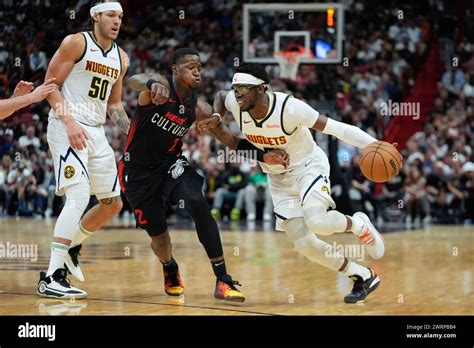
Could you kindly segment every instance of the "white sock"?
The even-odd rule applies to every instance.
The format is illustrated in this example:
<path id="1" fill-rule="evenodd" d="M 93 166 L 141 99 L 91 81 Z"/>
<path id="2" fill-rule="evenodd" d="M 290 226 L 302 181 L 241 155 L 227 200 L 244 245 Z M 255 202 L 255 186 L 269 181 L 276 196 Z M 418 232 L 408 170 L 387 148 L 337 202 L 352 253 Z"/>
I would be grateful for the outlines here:
<path id="1" fill-rule="evenodd" d="M 82 226 L 82 221 L 80 221 L 79 224 L 79 228 L 73 241 L 71 245 L 71 247 L 74 247 L 78 245 L 83 243 L 85 239 L 86 239 L 91 236 L 94 232 L 89 231 Z"/>
<path id="2" fill-rule="evenodd" d="M 357 275 L 363 278 L 364 281 L 370 278 L 371 277 L 371 273 L 369 269 L 352 261 L 348 260 L 348 264 L 345 269 L 340 273 L 342 273 L 348 276 Z"/>
<path id="3" fill-rule="evenodd" d="M 64 268 L 64 264 L 66 260 L 68 253 L 69 246 L 61 243 L 53 242 L 51 244 L 51 254 L 49 267 L 46 275 L 49 276 L 53 274 L 56 270 L 60 268 Z"/>
<path id="4" fill-rule="evenodd" d="M 364 233 L 367 227 L 363 220 L 359 217 L 357 216 L 355 217 L 351 217 L 352 222 L 351 233 L 352 231 L 355 235 L 360 236 Z"/>

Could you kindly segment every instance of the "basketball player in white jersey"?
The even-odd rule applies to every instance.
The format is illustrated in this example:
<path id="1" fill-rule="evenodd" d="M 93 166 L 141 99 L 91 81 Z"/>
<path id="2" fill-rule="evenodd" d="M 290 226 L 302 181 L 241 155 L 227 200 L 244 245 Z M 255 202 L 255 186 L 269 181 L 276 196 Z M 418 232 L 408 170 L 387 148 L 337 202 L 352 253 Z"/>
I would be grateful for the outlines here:
<path id="1" fill-rule="evenodd" d="M 46 78 L 55 77 L 60 90 L 52 93 L 47 99 L 51 106 L 47 136 L 54 163 L 56 179 L 56 194 L 66 196 L 65 205 L 59 216 L 54 229 L 54 237 L 51 246 L 51 258 L 47 273 L 41 272 L 37 292 L 40 296 L 60 298 L 83 298 L 87 296 L 86 292 L 71 285 L 66 278 L 68 269 L 78 280 L 84 280 L 77 257 L 83 241 L 101 227 L 121 210 L 122 205 L 114 153 L 107 140 L 103 127 L 107 113 L 116 124 L 124 133 L 128 133 L 129 120 L 121 102 L 122 80 L 128 66 L 128 58 L 124 51 L 114 42 L 118 35 L 122 20 L 123 12 L 121 5 L 116 2 L 104 2 L 91 7 L 90 13 L 93 23 L 93 29 L 89 32 L 82 32 L 67 36 L 63 41 L 50 62 Z M 95 195 L 100 202 L 82 217 L 89 201 L 90 195 Z"/>
<path id="2" fill-rule="evenodd" d="M 295 250 L 309 259 L 326 267 L 350 276 L 354 283 L 353 291 L 343 299 L 348 303 L 355 303 L 361 301 L 379 285 L 380 280 L 373 270 L 358 264 L 339 254 L 328 244 L 317 238 L 315 234 L 326 235 L 350 231 L 357 236 L 372 258 L 379 259 L 384 255 L 384 243 L 382 237 L 364 213 L 358 212 L 351 217 L 346 216 L 335 210 L 335 204 L 331 196 L 329 177 L 330 168 L 327 156 L 315 142 L 308 128 L 330 134 L 359 148 L 363 148 L 377 140 L 358 128 L 328 118 L 320 114 L 304 102 L 284 93 L 272 92 L 268 90 L 269 78 L 263 66 L 256 64 L 243 64 L 237 69 L 232 82 L 232 91 L 220 91 L 214 102 L 214 113 L 212 117 L 197 124 L 200 131 L 207 129 L 214 135 L 217 128 L 222 127 L 220 120 L 228 110 L 232 113 L 244 136 L 250 143 L 261 151 L 269 149 L 282 149 L 289 155 L 289 166 L 260 164 L 264 172 L 268 174 L 270 190 L 274 205 L 274 211 L 277 218 L 277 229 L 285 231 L 294 244 Z"/>

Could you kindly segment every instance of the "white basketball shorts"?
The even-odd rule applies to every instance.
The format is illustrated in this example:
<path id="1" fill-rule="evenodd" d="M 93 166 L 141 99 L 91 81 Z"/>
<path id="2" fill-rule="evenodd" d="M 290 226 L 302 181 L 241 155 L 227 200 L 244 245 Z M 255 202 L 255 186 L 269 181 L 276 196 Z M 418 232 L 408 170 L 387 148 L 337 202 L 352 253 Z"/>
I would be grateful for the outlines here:
<path id="1" fill-rule="evenodd" d="M 52 118 L 49 122 L 47 132 L 47 139 L 54 163 L 56 186 L 56 194 L 60 196 L 64 194 L 67 187 L 78 182 L 85 181 L 90 185 L 90 195 L 96 195 L 97 199 L 102 199 L 114 197 L 120 195 L 120 185 L 118 181 L 117 169 L 114 152 L 109 144 L 102 126 L 92 127 L 79 123 L 89 134 L 90 138 L 87 142 L 87 147 L 81 151 L 75 150 L 70 146 L 65 125 L 60 120 Z"/>
<path id="2" fill-rule="evenodd" d="M 268 174 L 269 186 L 274 206 L 274 212 L 277 218 L 276 229 L 283 230 L 280 223 L 285 220 L 304 216 L 304 209 L 311 206 L 315 203 L 323 202 L 329 208 L 336 208 L 335 203 L 331 196 L 331 190 L 329 178 L 330 167 L 326 156 L 318 156 L 314 158 L 310 158 L 303 164 L 288 172 L 280 174 Z"/>

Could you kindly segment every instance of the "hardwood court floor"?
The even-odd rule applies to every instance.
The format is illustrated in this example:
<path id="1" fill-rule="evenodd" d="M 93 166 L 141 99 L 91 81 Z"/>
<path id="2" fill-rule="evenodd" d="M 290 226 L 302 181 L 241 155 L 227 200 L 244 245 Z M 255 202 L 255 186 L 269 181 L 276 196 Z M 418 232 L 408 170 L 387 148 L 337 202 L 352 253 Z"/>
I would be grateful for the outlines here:
<path id="1" fill-rule="evenodd" d="M 379 261 L 364 260 L 364 264 L 374 266 L 381 277 L 381 285 L 363 304 L 351 305 L 343 303 L 342 298 L 351 290 L 351 281 L 346 277 L 312 263 L 294 252 L 291 244 L 284 233 L 241 230 L 221 232 L 229 273 L 243 284 L 242 289 L 248 298 L 243 305 L 232 305 L 213 298 L 214 279 L 208 259 L 193 230 L 173 230 L 171 234 L 175 257 L 178 261 L 186 290 L 184 298 L 167 297 L 163 291 L 161 266 L 150 249 L 148 237 L 143 230 L 113 228 L 102 231 L 85 242 L 81 259 L 86 282 L 81 284 L 71 276 L 72 283 L 89 292 L 89 299 L 72 302 L 44 299 L 35 295 L 39 271 L 48 269 L 49 247 L 54 221 L 7 218 L 0 218 L 0 244 L 38 244 L 38 259 L 33 263 L 30 258 L 0 259 L 0 315 L 200 315 L 437 315 L 474 314 L 474 229 L 460 226 L 437 226 L 427 229 L 384 234 L 387 254 Z M 351 233 L 323 238 L 330 243 L 353 244 L 355 240 Z"/>

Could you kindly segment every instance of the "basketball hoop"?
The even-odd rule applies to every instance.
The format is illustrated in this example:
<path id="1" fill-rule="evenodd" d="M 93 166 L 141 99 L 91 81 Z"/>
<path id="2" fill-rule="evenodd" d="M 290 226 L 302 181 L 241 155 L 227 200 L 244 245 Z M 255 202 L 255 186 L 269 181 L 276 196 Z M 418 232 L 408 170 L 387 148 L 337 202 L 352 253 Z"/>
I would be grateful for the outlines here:
<path id="1" fill-rule="evenodd" d="M 285 79 L 290 79 L 294 81 L 296 80 L 299 64 L 300 66 L 301 59 L 308 55 L 304 52 L 298 51 L 276 51 L 273 55 L 276 60 L 277 60 L 280 67 L 280 78 Z"/>

